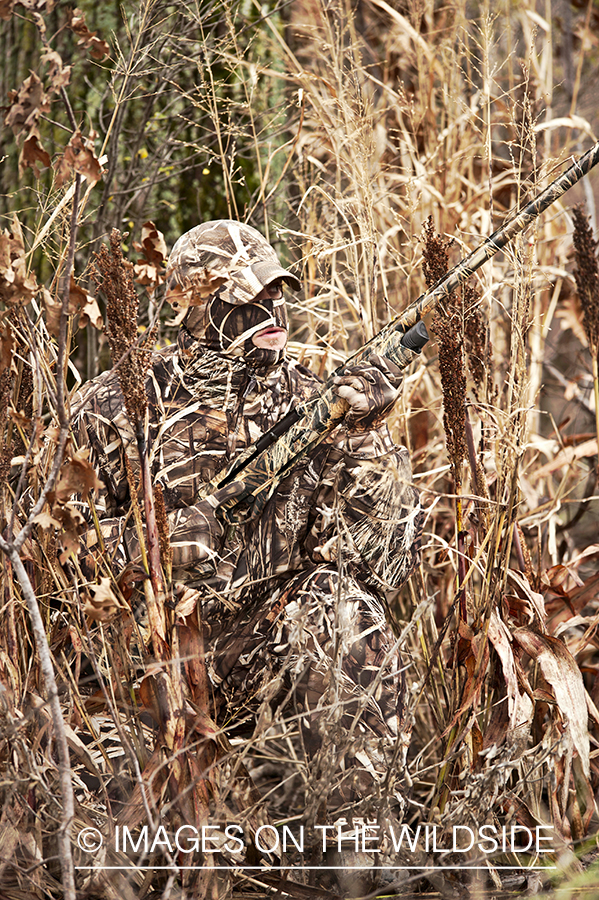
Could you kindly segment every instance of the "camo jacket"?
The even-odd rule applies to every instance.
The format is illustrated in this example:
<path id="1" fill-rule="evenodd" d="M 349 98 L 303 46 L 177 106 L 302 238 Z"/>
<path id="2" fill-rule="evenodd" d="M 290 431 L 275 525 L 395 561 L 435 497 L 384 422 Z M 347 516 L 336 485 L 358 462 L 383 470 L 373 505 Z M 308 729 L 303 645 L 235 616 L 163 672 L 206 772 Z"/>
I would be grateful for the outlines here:
<path id="1" fill-rule="evenodd" d="M 176 579 L 195 585 L 206 598 L 216 598 L 233 608 L 248 597 L 270 592 L 292 576 L 324 563 L 342 562 L 358 580 L 378 590 L 397 589 L 410 574 L 418 558 L 422 512 L 412 481 L 408 451 L 393 443 L 386 423 L 374 430 L 355 434 L 340 426 L 286 475 L 262 510 L 227 531 L 214 574 L 200 578 L 192 567 L 173 573 Z M 150 367 L 146 383 L 149 406 L 148 443 L 153 483 L 161 484 L 172 537 L 177 531 L 177 516 L 197 502 L 199 487 L 228 465 L 229 461 L 268 430 L 298 402 L 309 397 L 319 384 L 319 379 L 300 363 L 286 359 L 262 376 L 239 361 L 224 360 L 209 350 L 186 345 L 181 336 L 177 344 L 157 352 Z M 135 555 L 135 532 L 130 508 L 131 498 L 125 460 L 138 483 L 139 465 L 135 435 L 125 410 L 117 373 L 112 369 L 86 385 L 81 394 L 77 424 L 80 445 L 90 447 L 90 457 L 104 485 L 96 504 L 108 553 L 117 569 Z"/>

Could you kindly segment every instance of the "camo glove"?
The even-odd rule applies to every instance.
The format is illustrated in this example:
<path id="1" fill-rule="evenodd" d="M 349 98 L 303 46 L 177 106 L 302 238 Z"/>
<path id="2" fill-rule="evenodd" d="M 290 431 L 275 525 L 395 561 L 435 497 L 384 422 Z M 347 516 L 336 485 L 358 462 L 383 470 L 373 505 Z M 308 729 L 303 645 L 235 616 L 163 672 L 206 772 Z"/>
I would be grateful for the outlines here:
<path id="1" fill-rule="evenodd" d="M 345 419 L 345 424 L 348 431 L 357 433 L 375 429 L 383 422 L 393 407 L 398 396 L 403 373 L 397 365 L 385 357 L 374 355 L 366 362 L 345 368 L 340 376 L 334 379 L 337 394 L 348 402 L 350 407 Z"/>
<path id="2" fill-rule="evenodd" d="M 225 531 L 225 526 L 217 514 L 220 507 L 241 494 L 246 487 L 240 482 L 234 482 L 190 507 L 185 507 L 168 515 L 171 532 L 172 563 L 174 569 L 193 569 L 199 563 L 215 560 L 221 547 Z"/>

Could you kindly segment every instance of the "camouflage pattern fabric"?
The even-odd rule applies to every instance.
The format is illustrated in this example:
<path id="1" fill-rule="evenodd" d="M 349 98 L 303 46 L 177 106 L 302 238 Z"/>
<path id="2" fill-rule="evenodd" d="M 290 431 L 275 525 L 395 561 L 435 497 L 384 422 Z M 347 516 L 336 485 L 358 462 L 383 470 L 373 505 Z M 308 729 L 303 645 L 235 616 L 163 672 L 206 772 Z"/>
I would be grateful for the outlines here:
<path id="1" fill-rule="evenodd" d="M 332 709 L 337 729 L 349 736 L 336 760 L 381 780 L 397 735 L 405 726 L 404 683 L 397 643 L 385 619 L 382 597 L 404 583 L 418 559 L 422 515 L 406 449 L 394 444 L 383 418 L 393 404 L 397 379 L 394 365 L 379 359 L 377 366 L 357 367 L 339 380 L 360 397 L 347 426 L 339 428 L 287 473 L 261 511 L 232 528 L 219 528 L 206 501 L 198 502 L 198 489 L 318 387 L 319 379 L 301 365 L 286 358 L 284 351 L 265 349 L 255 359 L 250 335 L 271 322 L 286 328 L 284 306 L 277 295 L 256 304 L 242 300 L 225 284 L 226 301 L 216 292 L 203 303 L 189 308 L 176 345 L 157 352 L 147 378 L 149 405 L 148 443 L 153 482 L 162 486 L 173 545 L 174 579 L 197 590 L 207 637 L 207 660 L 220 720 L 246 732 L 267 708 L 301 718 L 307 748 L 316 753 Z M 125 458 L 136 478 L 139 468 L 134 431 L 126 415 L 117 375 L 111 370 L 84 387 L 78 425 L 80 444 L 91 447 L 91 457 L 105 487 L 97 504 L 104 541 L 116 569 L 137 558 L 138 544 L 130 513 L 130 497 Z M 282 279 L 288 275 L 274 260 L 255 277 Z M 86 535 L 91 561 L 97 544 L 94 529 Z M 212 528 L 211 550 L 207 553 L 206 534 Z M 171 264 L 170 290 L 176 282 Z"/>

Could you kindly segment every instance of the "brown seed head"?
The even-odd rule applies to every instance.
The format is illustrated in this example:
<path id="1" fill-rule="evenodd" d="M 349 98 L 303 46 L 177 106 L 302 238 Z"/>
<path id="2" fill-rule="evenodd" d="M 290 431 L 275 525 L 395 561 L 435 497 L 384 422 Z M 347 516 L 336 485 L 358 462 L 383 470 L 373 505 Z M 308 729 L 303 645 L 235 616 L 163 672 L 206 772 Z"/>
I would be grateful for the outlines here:
<path id="1" fill-rule="evenodd" d="M 573 240 L 574 244 L 576 265 L 574 275 L 583 312 L 583 325 L 592 354 L 599 355 L 599 267 L 597 257 L 597 243 L 594 239 L 589 221 L 579 206 L 573 209 L 574 227 Z"/>
<path id="2" fill-rule="evenodd" d="M 437 308 L 432 323 L 437 338 L 444 413 L 443 417 L 447 448 L 455 484 L 457 490 L 461 483 L 461 464 L 467 453 L 465 438 L 466 394 L 466 376 L 464 362 L 463 316 L 463 294 L 452 292 L 443 305 Z M 431 216 L 424 227 L 424 248 L 423 252 L 425 277 L 429 288 L 445 275 L 449 267 L 449 249 L 451 242 L 435 233 Z"/>
<path id="3" fill-rule="evenodd" d="M 105 332 L 109 342 L 113 364 L 119 363 L 118 375 L 128 414 L 132 421 L 139 421 L 144 415 L 147 404 L 145 380 L 152 353 L 151 349 L 154 333 L 148 335 L 143 345 L 140 345 L 137 324 L 138 296 L 131 274 L 131 265 L 124 259 L 121 247 L 121 233 L 114 227 L 110 237 L 110 252 L 104 244 L 94 260 L 92 277 L 106 297 L 106 323 Z"/>

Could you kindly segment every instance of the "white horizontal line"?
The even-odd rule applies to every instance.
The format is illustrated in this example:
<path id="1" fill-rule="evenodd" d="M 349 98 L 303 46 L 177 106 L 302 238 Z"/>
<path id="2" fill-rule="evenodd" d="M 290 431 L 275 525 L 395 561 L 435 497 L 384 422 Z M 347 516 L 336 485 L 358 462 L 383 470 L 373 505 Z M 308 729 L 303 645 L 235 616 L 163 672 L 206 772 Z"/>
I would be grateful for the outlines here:
<path id="1" fill-rule="evenodd" d="M 232 864 L 227 866 L 185 866 L 172 864 L 168 866 L 75 866 L 76 870 L 92 870 L 96 871 L 105 870 L 135 870 L 139 871 L 152 870 L 202 870 L 206 871 L 225 870 L 245 870 L 260 871 L 265 874 L 276 871 L 283 871 L 328 870 L 391 871 L 406 871 L 419 870 L 426 872 L 453 870 L 483 870 L 488 871 L 488 866 L 463 866 L 457 865 L 433 867 L 419 866 L 303 866 L 299 867 L 287 866 L 274 866 L 270 867 L 258 866 L 244 866 Z M 557 866 L 493 866 L 493 869 L 526 872 L 536 870 L 545 871 L 557 869 Z"/>

